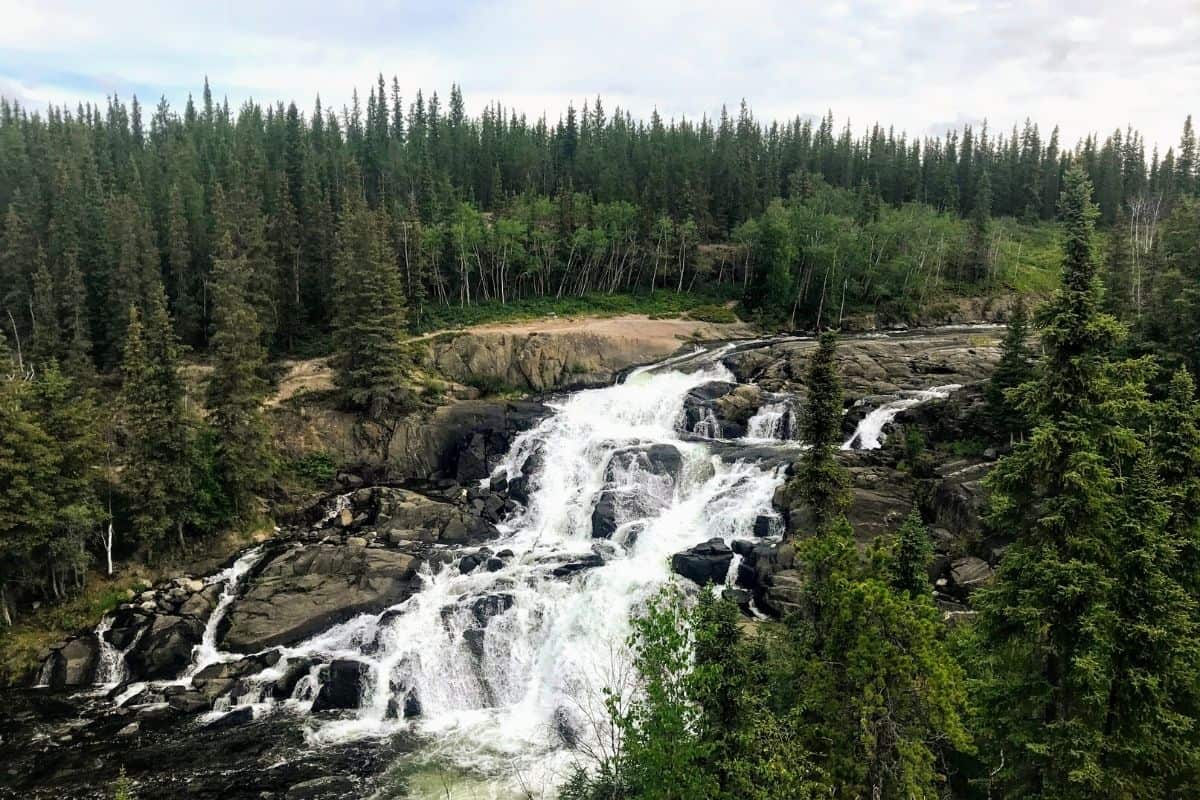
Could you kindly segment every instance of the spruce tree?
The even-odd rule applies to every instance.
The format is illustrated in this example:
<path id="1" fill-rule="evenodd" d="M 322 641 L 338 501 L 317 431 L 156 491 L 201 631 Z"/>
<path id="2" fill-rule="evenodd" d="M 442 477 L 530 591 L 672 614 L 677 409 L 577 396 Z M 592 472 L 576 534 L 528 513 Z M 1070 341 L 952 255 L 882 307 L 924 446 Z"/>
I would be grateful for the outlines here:
<path id="1" fill-rule="evenodd" d="M 1195 397 L 1195 384 L 1189 372 L 1181 368 L 1173 373 L 1165 398 L 1155 404 L 1153 420 L 1153 444 L 1165 495 L 1164 500 L 1169 509 L 1167 528 L 1179 547 L 1179 572 L 1182 581 L 1193 597 L 1200 597 L 1200 404 Z"/>
<path id="2" fill-rule="evenodd" d="M 210 340 L 213 369 L 208 385 L 208 402 L 211 422 L 218 436 L 218 458 L 224 486 L 238 513 L 245 513 L 253 492 L 263 484 L 269 460 L 266 425 L 262 413 L 262 403 L 268 387 L 261 375 L 266 359 L 257 316 L 247 297 L 250 271 L 246 258 L 235 256 L 232 236 L 227 232 L 220 242 L 212 276 L 213 330 Z"/>
<path id="3" fill-rule="evenodd" d="M 91 352 L 91 337 L 88 316 L 88 296 L 84 278 L 73 253 L 68 253 L 67 264 L 60 300 L 60 317 L 63 322 L 62 330 L 63 350 L 63 368 L 67 375 L 80 382 L 87 383 L 93 377 L 94 369 Z"/>
<path id="4" fill-rule="evenodd" d="M 193 347 L 202 341 L 200 311 L 195 295 L 195 284 L 191 245 L 186 214 L 181 190 L 177 184 L 173 184 L 169 192 L 166 237 L 167 287 L 178 336 L 183 343 Z"/>
<path id="5" fill-rule="evenodd" d="M 814 533 L 823 533 L 842 512 L 849 501 L 848 480 L 845 470 L 838 462 L 836 455 L 841 443 L 842 391 L 836 364 L 837 333 L 827 331 L 820 336 L 817 348 L 810 358 L 805 378 L 807 394 L 800 421 L 801 438 L 807 448 L 800 457 L 790 490 L 805 503 Z"/>
<path id="6" fill-rule="evenodd" d="M 1148 564 L 1145 553 L 1162 555 L 1157 523 L 1151 518 L 1135 533 L 1127 527 L 1148 510 L 1124 504 L 1121 497 L 1139 497 L 1127 476 L 1140 474 L 1144 496 L 1146 467 L 1138 464 L 1139 437 L 1132 424 L 1145 416 L 1144 364 L 1114 362 L 1109 355 L 1123 330 L 1103 312 L 1091 241 L 1096 213 L 1087 176 L 1076 166 L 1066 175 L 1060 208 L 1064 231 L 1063 285 L 1037 316 L 1044 356 L 1032 381 L 1017 391 L 1020 410 L 1034 423 L 1032 434 L 998 465 L 987 481 L 993 497 L 988 523 L 995 530 L 1015 532 L 1016 540 L 1006 553 L 994 586 L 977 594 L 981 706 L 985 712 L 995 776 L 1008 796 L 1043 798 L 1163 796 L 1162 787 L 1185 776 L 1191 764 L 1181 758 L 1180 742 L 1193 736 L 1190 695 L 1143 691 L 1138 709 L 1123 693 L 1122 682 L 1143 680 L 1147 658 L 1164 671 L 1154 679 L 1160 686 L 1183 687 L 1197 678 L 1185 651 L 1171 643 L 1194 632 L 1161 604 L 1179 594 L 1171 587 L 1170 564 Z M 1141 596 L 1131 595 L 1124 581 L 1139 571 L 1156 588 Z M 1155 653 L 1137 654 L 1142 633 L 1155 636 Z M 1169 725 L 1154 731 L 1147 719 L 1169 720 Z"/>
<path id="7" fill-rule="evenodd" d="M 60 355 L 60 328 L 57 315 L 57 305 L 55 301 L 54 282 L 48 267 L 42 249 L 38 248 L 34 262 L 33 289 L 30 304 L 31 325 L 30 356 L 36 368 L 40 368 Z"/>
<path id="8" fill-rule="evenodd" d="M 972 283 L 978 285 L 983 284 L 989 278 L 991 269 L 991 220 L 992 192 L 989 174 L 986 168 L 980 175 L 976 189 L 974 202 L 971 213 L 969 238 L 966 256 L 968 262 L 967 279 Z"/>
<path id="9" fill-rule="evenodd" d="M 348 200 L 339 229 L 335 264 L 334 343 L 337 369 L 334 380 L 347 405 L 374 418 L 404 403 L 407 398 L 402 386 L 407 361 L 402 344 L 406 321 L 403 291 L 391 243 L 378 215 L 366 208 L 360 199 Z"/>
<path id="10" fill-rule="evenodd" d="M 98 499 L 98 489 L 103 479 L 101 438 L 104 428 L 93 397 L 90 392 L 61 372 L 56 362 L 52 360 L 41 369 L 29 392 L 28 405 L 40 427 L 53 443 L 56 454 L 54 482 L 47 488 L 53 499 L 47 511 L 50 518 L 50 536 L 41 555 L 47 564 L 53 590 L 56 595 L 63 595 L 67 577 L 85 568 L 89 560 L 88 541 L 96 530 L 105 513 Z"/>
<path id="11" fill-rule="evenodd" d="M 906 519 L 897 535 L 894 547 L 891 567 L 892 577 L 892 584 L 897 590 L 905 593 L 914 598 L 928 596 L 930 592 L 929 567 L 933 557 L 933 549 L 929 531 L 922 519 L 918 510 L 914 509 Z"/>
<path id="12" fill-rule="evenodd" d="M 1001 343 L 1001 353 L 999 362 L 989 381 L 986 391 L 989 420 L 997 434 L 1011 439 L 1026 432 L 1027 423 L 1015 400 L 1009 397 L 1009 392 L 1027 382 L 1033 375 L 1033 362 L 1028 343 L 1028 318 L 1024 298 L 1019 295 L 1011 311 L 1005 335 Z"/>
<path id="13" fill-rule="evenodd" d="M 45 574 L 44 564 L 36 562 L 37 553 L 52 539 L 54 499 L 51 493 L 58 471 L 58 460 L 53 441 L 38 424 L 34 416 L 25 406 L 25 396 L 28 391 L 27 381 L 0 376 L 0 619 L 11 625 L 13 617 L 14 588 Z"/>
<path id="14" fill-rule="evenodd" d="M 127 497 L 134 534 L 141 543 L 153 551 L 164 544 L 172 530 L 183 545 L 183 524 L 190 493 L 187 426 L 183 406 L 183 387 L 178 372 L 178 347 L 161 288 L 144 320 L 136 306 L 130 306 L 122 368 L 123 382 L 120 402 L 125 421 L 126 441 L 121 487 Z"/>
<path id="15" fill-rule="evenodd" d="M 965 724 L 966 696 L 964 673 L 946 649 L 942 622 L 927 591 L 914 595 L 896 587 L 894 571 L 878 574 L 860 562 L 849 522 L 840 517 L 821 535 L 797 544 L 796 560 L 804 572 L 803 612 L 786 619 L 773 652 L 771 705 L 797 715 L 796 736 L 828 777 L 832 797 L 876 797 L 882 800 L 936 799 L 944 795 L 945 779 L 938 765 L 949 752 L 971 748 Z"/>

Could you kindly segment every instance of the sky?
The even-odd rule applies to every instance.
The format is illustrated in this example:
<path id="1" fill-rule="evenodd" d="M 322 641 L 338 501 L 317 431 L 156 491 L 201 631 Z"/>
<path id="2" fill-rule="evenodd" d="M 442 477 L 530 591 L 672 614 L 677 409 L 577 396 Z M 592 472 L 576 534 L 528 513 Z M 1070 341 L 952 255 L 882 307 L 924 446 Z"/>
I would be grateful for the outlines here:
<path id="1" fill-rule="evenodd" d="M 208 78 L 215 94 L 232 102 L 291 100 L 309 110 L 318 92 L 326 106 L 341 107 L 356 86 L 364 97 L 378 74 L 398 77 L 404 96 L 460 83 L 470 112 L 491 101 L 556 121 L 568 103 L 601 96 L 608 111 L 618 106 L 643 119 L 656 109 L 666 118 L 711 116 L 746 99 L 759 121 L 833 113 L 860 132 L 876 120 L 914 135 L 934 135 L 967 122 L 1006 129 L 1029 116 L 1045 130 L 1060 124 L 1065 142 L 1132 124 L 1163 148 L 1177 143 L 1185 115 L 1200 112 L 1200 0 L 1020 2 L 1016 0 L 742 0 L 734 2 L 639 0 L 527 0 L 408 2 L 329 0 L 171 2 L 27 0 L 0 0 L 0 94 L 33 108 L 135 94 L 148 109 L 163 95 L 177 107 Z"/>

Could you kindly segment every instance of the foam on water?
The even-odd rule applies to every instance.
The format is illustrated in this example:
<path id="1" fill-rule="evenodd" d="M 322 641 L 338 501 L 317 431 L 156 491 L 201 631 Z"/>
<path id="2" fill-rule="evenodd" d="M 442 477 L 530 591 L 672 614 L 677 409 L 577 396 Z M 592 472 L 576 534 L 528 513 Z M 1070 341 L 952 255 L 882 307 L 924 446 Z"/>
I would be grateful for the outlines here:
<path id="1" fill-rule="evenodd" d="M 704 383 L 733 377 L 717 360 L 728 347 L 666 364 L 635 370 L 619 385 L 576 393 L 553 405 L 554 414 L 516 440 L 497 472 L 514 479 L 535 452 L 542 464 L 532 475 L 529 508 L 506 525 L 507 535 L 490 547 L 514 551 L 500 571 L 462 574 L 453 566 L 423 574 L 423 590 L 383 615 L 358 617 L 285 652 L 285 657 L 359 658 L 372 666 L 363 706 L 353 718 L 313 724 L 313 741 L 330 742 L 385 734 L 411 723 L 432 742 L 425 758 L 488 776 L 501 796 L 516 788 L 518 779 L 552 786 L 569 760 L 558 733 L 565 724 L 579 737 L 593 734 L 580 717 L 581 708 L 601 709 L 601 690 L 622 655 L 631 617 L 671 578 L 670 555 L 713 537 L 750 537 L 755 517 L 767 510 L 782 476 L 751 463 L 721 463 L 702 443 L 681 441 L 677 432 L 687 392 Z M 623 521 L 614 543 L 591 538 L 591 514 L 599 491 L 621 492 L 641 518 Z M 626 448 L 656 444 L 673 445 L 683 458 L 676 481 L 612 455 Z M 604 553 L 605 563 L 567 579 L 552 577 L 553 568 L 595 552 Z M 410 696 L 419 701 L 422 715 L 411 722 L 398 721 L 397 706 Z M 687 372 L 670 367 L 692 359 Z"/>
<path id="2" fill-rule="evenodd" d="M 883 405 L 869 412 L 858 425 L 855 431 L 842 446 L 842 450 L 860 449 L 865 450 L 880 449 L 885 439 L 884 428 L 893 421 L 898 414 L 903 411 L 934 399 L 944 399 L 962 386 L 958 384 L 948 384 L 927 389 L 911 392 L 906 396 Z"/>

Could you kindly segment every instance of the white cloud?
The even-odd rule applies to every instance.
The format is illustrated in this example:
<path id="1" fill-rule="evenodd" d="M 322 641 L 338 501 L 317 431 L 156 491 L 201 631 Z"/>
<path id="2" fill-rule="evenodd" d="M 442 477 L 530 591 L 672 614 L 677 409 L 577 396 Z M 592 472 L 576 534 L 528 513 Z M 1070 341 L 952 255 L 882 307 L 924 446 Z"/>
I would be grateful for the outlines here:
<path id="1" fill-rule="evenodd" d="M 169 5 L 146 0 L 115 0 L 102 4 L 63 0 L 0 0 L 0 77 L 0 92 L 42 102 L 100 98 L 108 90 L 181 100 L 208 75 L 217 95 L 229 94 L 230 101 L 292 99 L 307 109 L 318 91 L 327 105 L 347 102 L 354 85 L 364 94 L 378 73 L 398 76 L 406 99 L 419 87 L 444 91 L 459 81 L 473 110 L 494 99 L 534 115 L 558 116 L 568 102 L 602 95 L 609 111 L 617 104 L 644 118 L 656 106 L 665 117 L 712 115 L 746 97 L 760 120 L 823 113 L 828 108 L 860 128 L 877 120 L 917 135 L 944 121 L 988 118 L 996 129 L 1030 117 L 1048 129 L 1061 122 L 1064 141 L 1133 123 L 1164 147 L 1175 142 L 1185 113 L 1200 110 L 1200 7 L 1192 0 L 1161 0 L 1132 9 L 1116 0 L 1039 1 L 847 0 L 823 6 L 780 0 L 747 0 L 736 5 L 708 0 L 613 0 L 589 3 L 552 0 L 503 0 L 499 2 L 319 2 L 312 0 Z"/>

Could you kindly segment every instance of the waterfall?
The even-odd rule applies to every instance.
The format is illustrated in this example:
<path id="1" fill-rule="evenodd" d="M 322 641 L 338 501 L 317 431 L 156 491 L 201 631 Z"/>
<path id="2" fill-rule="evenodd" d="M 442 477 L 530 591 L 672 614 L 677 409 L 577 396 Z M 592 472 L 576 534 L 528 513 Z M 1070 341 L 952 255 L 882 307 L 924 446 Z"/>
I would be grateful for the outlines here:
<path id="1" fill-rule="evenodd" d="M 784 401 L 765 403 L 747 422 L 746 439 L 758 441 L 784 441 L 792 438 L 791 434 L 795 427 L 794 414 L 790 403 Z"/>
<path id="2" fill-rule="evenodd" d="M 208 618 L 201 642 L 193 648 L 192 663 L 184 677 L 192 676 L 209 664 L 236 659 L 240 656 L 222 653 L 217 646 L 216 641 L 219 627 L 233 601 L 237 598 L 241 582 L 246 573 L 258 562 L 262 555 L 262 547 L 255 547 L 245 552 L 229 567 L 206 579 L 206 586 L 223 584 L 222 590 L 215 607 Z M 335 502 L 335 510 L 330 513 L 330 518 L 338 513 L 344 505 Z"/>
<path id="3" fill-rule="evenodd" d="M 114 620 L 113 615 L 105 615 L 98 624 L 95 630 L 95 634 L 98 644 L 97 664 L 94 682 L 97 686 L 107 687 L 114 686 L 124 681 L 127 676 L 127 668 L 125 660 L 125 652 L 113 646 L 106 638 L 106 634 L 111 630 Z"/>
<path id="4" fill-rule="evenodd" d="M 553 415 L 517 438 L 496 473 L 515 479 L 528 459 L 537 455 L 528 508 L 502 526 L 503 537 L 489 546 L 514 553 L 497 572 L 478 570 L 462 575 L 454 564 L 436 572 L 424 567 L 422 590 L 382 615 L 362 615 L 284 651 L 284 658 L 357 658 L 371 667 L 361 707 L 351 718 L 313 721 L 312 739 L 321 743 L 387 734 L 408 725 L 430 739 L 423 758 L 498 781 L 491 794 L 511 792 L 510 777 L 554 785 L 571 758 L 558 734 L 566 727 L 574 737 L 596 736 L 580 710 L 603 715 L 602 688 L 612 682 L 630 630 L 629 621 L 672 576 L 668 565 L 672 554 L 716 536 L 726 539 L 751 536 L 756 517 L 768 511 L 783 474 L 743 461 L 730 464 L 710 453 L 705 443 L 680 439 L 685 394 L 704 383 L 733 377 L 717 360 L 728 348 L 632 371 L 623 383 L 601 389 L 582 391 L 552 403 Z M 592 514 L 604 493 L 618 497 L 619 528 L 612 541 L 592 538 Z M 397 710 L 409 700 L 420 705 L 421 715 L 405 721 Z M 686 372 L 671 368 L 691 359 Z"/>
<path id="5" fill-rule="evenodd" d="M 693 428 L 693 433 L 701 437 L 709 439 L 717 439 L 721 438 L 722 429 L 720 423 L 712 409 L 705 409 L 705 417 L 696 423 Z"/>
<path id="6" fill-rule="evenodd" d="M 957 384 L 949 384 L 912 392 L 907 396 L 885 404 L 869 412 L 858 425 L 855 431 L 842 446 L 843 451 L 855 449 L 868 450 L 880 449 L 885 439 L 884 428 L 891 423 L 900 412 L 931 400 L 947 398 L 951 393 L 962 387 Z"/>

